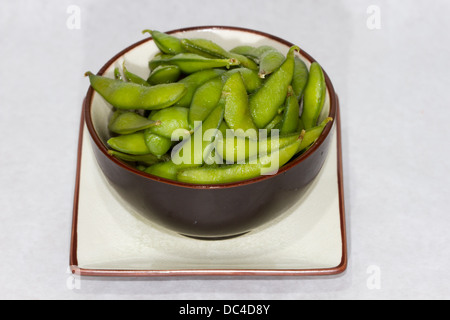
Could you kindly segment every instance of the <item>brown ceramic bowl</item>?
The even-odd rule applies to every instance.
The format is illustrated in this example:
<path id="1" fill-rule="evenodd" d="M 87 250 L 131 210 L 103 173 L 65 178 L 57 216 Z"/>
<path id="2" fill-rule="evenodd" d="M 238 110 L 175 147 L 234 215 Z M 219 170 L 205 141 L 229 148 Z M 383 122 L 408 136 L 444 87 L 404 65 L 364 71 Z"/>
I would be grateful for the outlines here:
<path id="1" fill-rule="evenodd" d="M 263 225 L 276 218 L 297 201 L 300 193 L 318 174 L 327 156 L 335 121 L 329 123 L 318 140 L 312 147 L 286 164 L 274 175 L 268 175 L 234 183 L 218 185 L 196 185 L 177 182 L 146 174 L 111 156 L 107 152 L 108 148 L 106 142 L 109 137 L 107 125 L 112 109 L 90 86 L 84 104 L 85 119 L 97 161 L 103 173 L 122 200 L 138 213 L 152 222 L 168 230 L 184 235 L 204 239 L 222 239 L 243 234 Z M 272 35 L 253 30 L 232 27 L 210 26 L 181 29 L 167 32 L 176 36 L 185 37 L 199 37 L 212 39 L 227 49 L 244 44 L 255 45 L 270 45 L 285 53 L 293 44 Z M 128 69 L 146 78 L 149 74 L 147 63 L 158 50 L 151 38 L 147 38 L 125 49 L 110 60 L 97 74 L 112 76 L 114 67 L 120 66 L 125 58 Z M 336 120 L 337 108 L 336 96 L 330 78 L 325 73 L 327 88 L 327 97 L 321 118 L 329 116 Z M 308 65 L 315 60 L 302 50 L 300 56 Z"/>

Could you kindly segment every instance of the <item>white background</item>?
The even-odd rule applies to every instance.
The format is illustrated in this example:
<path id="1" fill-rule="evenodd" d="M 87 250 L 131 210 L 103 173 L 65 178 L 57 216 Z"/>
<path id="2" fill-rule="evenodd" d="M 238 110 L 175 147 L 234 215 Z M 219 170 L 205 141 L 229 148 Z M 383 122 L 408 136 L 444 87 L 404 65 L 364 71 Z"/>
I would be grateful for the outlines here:
<path id="1" fill-rule="evenodd" d="M 448 73 L 450 50 L 450 1 L 312 0 L 218 0 L 112 1 L 1 0 L 0 8 L 0 298 L 7 299 L 366 299 L 450 299 L 450 232 L 449 134 L 450 106 Z M 81 279 L 81 289 L 68 289 L 71 277 L 67 272 L 69 252 L 78 132 L 82 100 L 88 88 L 88 80 L 82 76 L 88 70 L 95 72 L 110 58 L 124 48 L 142 39 L 141 30 L 148 28 L 164 31 L 197 25 L 230 25 L 256 29 L 276 35 L 299 45 L 320 62 L 332 80 L 341 100 L 345 190 L 349 253 L 349 268 L 339 276 L 315 278 L 235 278 Z M 80 8 L 80 30 L 67 28 L 68 8 L 72 4 Z M 372 4 L 380 8 L 381 28 L 372 30 L 366 24 L 371 15 L 367 10 Z M 375 270 L 380 277 L 379 287 L 369 285 Z"/>

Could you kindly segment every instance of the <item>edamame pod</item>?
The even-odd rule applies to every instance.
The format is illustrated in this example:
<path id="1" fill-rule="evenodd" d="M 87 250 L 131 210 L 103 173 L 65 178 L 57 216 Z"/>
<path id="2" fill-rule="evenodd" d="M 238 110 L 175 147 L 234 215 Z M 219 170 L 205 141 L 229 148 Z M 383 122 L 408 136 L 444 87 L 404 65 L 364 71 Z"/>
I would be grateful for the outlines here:
<path id="1" fill-rule="evenodd" d="M 255 62 L 245 56 L 238 54 L 229 52 L 216 43 L 210 40 L 204 39 L 198 38 L 200 39 L 185 39 L 181 40 L 181 42 L 186 51 L 190 52 L 210 58 L 235 59 L 239 61 L 242 66 L 250 69 L 257 70 L 258 66 Z"/>
<path id="2" fill-rule="evenodd" d="M 236 130 L 240 129 L 244 131 L 251 129 L 256 133 L 257 132 L 257 128 L 253 122 L 249 109 L 248 98 L 246 88 L 240 73 L 233 73 L 224 84 L 222 96 L 223 95 L 225 99 L 225 105 L 224 120 L 231 129 Z"/>
<path id="3" fill-rule="evenodd" d="M 244 55 L 252 59 L 258 63 L 260 62 L 261 58 L 266 52 L 271 51 L 276 51 L 276 49 L 271 46 L 265 45 L 257 47 L 244 45 L 242 46 L 238 46 L 234 48 L 230 51 L 235 53 Z"/>
<path id="4" fill-rule="evenodd" d="M 129 83 L 118 80 L 92 74 L 90 71 L 85 74 L 89 77 L 92 88 L 97 92 L 109 103 L 118 109 L 131 110 L 140 109 L 149 110 L 166 108 L 178 102 L 186 93 L 186 86 L 182 83 L 164 84 L 148 87 L 132 83 Z"/>
<path id="5" fill-rule="evenodd" d="M 234 73 L 239 72 L 241 75 L 243 79 L 247 92 L 251 94 L 252 93 L 259 89 L 262 85 L 262 79 L 258 76 L 258 72 L 257 71 L 246 68 L 240 67 L 242 68 L 238 68 L 227 71 L 224 76 L 225 78 L 233 74 Z"/>
<path id="6" fill-rule="evenodd" d="M 220 99 L 222 92 L 223 82 L 220 76 L 215 78 L 211 79 L 199 87 L 195 92 L 193 96 L 191 104 L 189 110 L 189 124 L 191 129 L 195 129 L 195 121 L 203 121 L 217 105 Z"/>
<path id="7" fill-rule="evenodd" d="M 222 138 L 225 137 L 226 137 L 227 131 L 225 131 L 230 129 L 224 120 L 223 122 L 222 120 L 221 126 L 220 124 L 219 130 L 221 133 Z"/>
<path id="8" fill-rule="evenodd" d="M 110 138 L 107 142 L 108 145 L 115 150 L 120 152 L 129 154 L 134 155 L 145 155 L 150 153 L 150 151 L 145 143 L 144 134 L 142 131 L 136 133 L 125 135 L 121 135 L 116 137 Z"/>
<path id="9" fill-rule="evenodd" d="M 119 80 L 121 80 L 122 82 L 123 78 L 119 68 L 117 66 L 114 70 L 114 79 Z"/>
<path id="10" fill-rule="evenodd" d="M 170 63 L 167 63 L 167 61 L 175 56 L 176 55 L 161 54 L 157 54 L 154 58 L 149 61 L 149 68 L 152 72 L 153 71 L 160 66 L 166 65 L 170 65 Z"/>
<path id="11" fill-rule="evenodd" d="M 322 108 L 324 104 L 326 92 L 326 85 L 324 76 L 323 71 L 321 67 L 317 62 L 312 62 L 309 73 L 309 78 L 304 91 L 303 102 L 303 109 L 301 117 L 306 130 L 317 125 L 318 118 L 321 112 Z"/>
<path id="12" fill-rule="evenodd" d="M 294 67 L 294 51 L 300 49 L 296 46 L 293 46 L 289 51 L 285 60 L 281 66 L 274 72 L 270 76 L 262 86 L 250 99 L 250 109 L 254 122 L 258 128 L 264 128 L 276 115 L 279 107 L 284 103 L 288 87 L 291 83 L 293 77 Z"/>
<path id="13" fill-rule="evenodd" d="M 308 81 L 308 76 L 309 72 L 307 67 L 305 63 L 304 63 L 302 59 L 296 56 L 295 59 L 294 71 L 292 83 L 292 86 L 296 96 L 299 101 L 301 100 L 303 93 L 304 90 Z"/>
<path id="14" fill-rule="evenodd" d="M 230 165 L 217 168 L 206 167 L 181 170 L 177 175 L 178 181 L 196 184 L 219 184 L 228 183 L 255 178 L 263 174 L 272 174 L 291 159 L 295 154 L 301 141 L 299 140 L 284 148 L 280 149 L 266 156 L 259 159 L 256 164 L 250 164 L 252 163 Z M 273 161 L 274 159 L 278 159 L 278 164 L 274 166 Z"/>
<path id="15" fill-rule="evenodd" d="M 231 50 L 230 51 L 230 52 L 246 56 L 251 58 L 255 61 L 256 58 L 259 58 L 254 55 L 255 47 L 247 45 L 243 45 L 235 47 Z"/>
<path id="16" fill-rule="evenodd" d="M 203 121 L 217 104 L 221 97 L 223 85 L 232 74 L 238 73 L 242 76 L 247 92 L 254 92 L 262 85 L 262 81 L 258 76 L 256 71 L 245 68 L 237 68 L 226 72 L 220 77 L 214 78 L 209 80 L 197 88 L 192 98 L 189 111 L 189 123 L 191 128 L 194 128 L 194 121 Z"/>
<path id="17" fill-rule="evenodd" d="M 322 133 L 326 125 L 333 120 L 331 117 L 328 117 L 319 125 L 312 128 L 306 130 L 304 137 L 301 143 L 298 148 L 297 153 L 309 148 L 320 136 Z"/>
<path id="18" fill-rule="evenodd" d="M 169 139 L 171 139 L 174 131 L 178 129 L 183 129 L 189 132 L 188 115 L 188 109 L 186 108 L 173 106 L 173 107 L 166 108 L 159 111 L 150 116 L 150 120 L 154 122 L 159 122 L 159 126 L 152 126 L 149 130 L 153 133 Z"/>
<path id="19" fill-rule="evenodd" d="M 150 84 L 145 80 L 139 76 L 129 71 L 126 67 L 124 61 L 123 66 L 123 72 L 125 80 L 133 83 L 145 86 L 150 86 Z"/>
<path id="20" fill-rule="evenodd" d="M 303 132 L 299 132 L 286 135 L 281 135 L 276 138 L 269 137 L 264 139 L 257 140 L 246 137 L 235 137 L 223 136 L 224 138 L 217 140 L 217 144 L 216 151 L 221 158 L 228 164 L 235 163 L 241 163 L 250 159 L 255 159 L 259 155 L 269 154 L 273 151 L 283 148 L 297 141 L 302 136 Z"/>
<path id="21" fill-rule="evenodd" d="M 273 72 L 281 66 L 285 59 L 285 56 L 279 52 L 280 51 L 273 49 L 275 50 L 268 50 L 263 53 L 260 59 L 259 74 L 260 78 L 265 78 L 265 77 Z"/>
<path id="22" fill-rule="evenodd" d="M 223 119 L 223 104 L 218 104 L 216 108 L 209 115 L 202 125 L 201 132 L 198 132 L 201 141 L 195 141 L 195 136 L 192 135 L 181 142 L 175 147 L 177 151 L 172 156 L 172 160 L 163 163 L 159 163 L 151 166 L 144 172 L 154 175 L 173 180 L 177 180 L 177 174 L 180 170 L 188 168 L 198 167 L 203 164 L 205 156 L 205 150 L 210 146 L 211 142 L 203 140 L 203 138 L 208 130 L 213 129 L 218 130 Z M 190 152 L 188 156 L 181 154 L 187 149 L 181 149 L 184 147 L 189 148 Z M 195 144 L 199 143 L 200 147 Z M 197 130 L 201 130 L 198 127 Z"/>
<path id="23" fill-rule="evenodd" d="M 142 130 L 158 125 L 162 122 L 150 120 L 134 112 L 120 111 L 116 111 L 113 115 L 109 124 L 109 130 L 115 133 L 120 134 L 130 134 Z"/>
<path id="24" fill-rule="evenodd" d="M 147 165 L 152 165 L 160 162 L 163 160 L 152 154 L 140 155 L 131 155 L 120 152 L 113 150 L 108 150 L 108 154 L 109 154 L 115 157 L 124 161 L 131 162 L 136 162 L 141 163 Z"/>
<path id="25" fill-rule="evenodd" d="M 233 58 L 227 59 L 210 59 L 196 54 L 190 53 L 182 53 L 168 58 L 162 57 L 158 59 L 155 59 L 150 62 L 150 68 L 152 69 L 157 66 L 162 65 L 174 65 L 178 66 L 183 73 L 189 74 L 203 70 L 211 69 L 216 68 L 225 68 L 229 69 L 230 67 L 240 65 L 239 61 Z"/>
<path id="26" fill-rule="evenodd" d="M 181 107 L 189 107 L 191 104 L 193 96 L 198 87 L 199 87 L 206 82 L 223 74 L 226 71 L 219 69 L 212 69 L 208 70 L 199 71 L 189 75 L 178 82 L 178 83 L 186 85 L 187 90 L 185 94 L 175 105 Z"/>
<path id="27" fill-rule="evenodd" d="M 172 65 L 164 65 L 166 66 L 160 65 L 162 66 L 157 67 L 152 71 L 147 80 L 147 82 L 151 85 L 163 84 L 176 82 L 179 78 L 181 74 L 181 71 L 178 66 Z"/>
<path id="28" fill-rule="evenodd" d="M 298 129 L 298 125 L 300 108 L 299 101 L 298 101 L 293 89 L 292 86 L 289 86 L 285 106 L 286 106 L 284 111 L 283 118 L 280 128 L 280 134 L 286 134 L 294 132 Z"/>
<path id="29" fill-rule="evenodd" d="M 249 46 L 239 46 L 230 51 L 236 53 L 246 56 L 259 64 L 258 70 L 259 70 L 258 77 L 264 78 L 273 72 L 280 67 L 280 65 L 285 61 L 285 56 L 275 48 L 270 46 L 264 45 L 257 48 Z"/>
<path id="30" fill-rule="evenodd" d="M 278 113 L 264 128 L 264 129 L 269 130 L 280 129 L 283 119 L 283 115 L 282 113 Z"/>
<path id="31" fill-rule="evenodd" d="M 223 120 L 224 110 L 224 101 L 221 97 L 218 104 L 203 122 L 201 127 L 197 127 L 192 135 L 184 140 L 174 148 L 174 152 L 172 152 L 172 159 L 176 164 L 197 165 L 203 164 L 205 157 L 205 152 L 210 145 L 213 138 L 216 134 Z M 206 133 L 212 133 L 211 140 L 206 139 Z M 189 148 L 190 155 L 181 154 Z M 176 150 L 182 150 L 183 150 L 179 152 Z"/>
<path id="32" fill-rule="evenodd" d="M 227 51 L 220 46 L 214 42 L 210 40 L 199 38 L 193 39 L 182 39 L 181 42 L 182 45 L 187 52 L 193 53 L 209 58 L 229 58 Z"/>
<path id="33" fill-rule="evenodd" d="M 297 131 L 300 131 L 305 129 L 304 126 L 302 119 L 299 117 Z"/>
<path id="34" fill-rule="evenodd" d="M 152 37 L 154 41 L 157 46 L 163 53 L 170 54 L 177 54 L 185 52 L 180 40 L 178 38 L 162 32 L 154 30 L 145 30 L 141 33 L 149 33 Z"/>
<path id="35" fill-rule="evenodd" d="M 150 153 L 156 156 L 160 157 L 164 155 L 169 151 L 173 144 L 170 138 L 163 137 L 157 134 L 153 133 L 150 129 L 146 129 L 144 132 L 144 137 L 145 143 Z"/>
<path id="36" fill-rule="evenodd" d="M 177 174 L 180 169 L 180 166 L 175 164 L 171 161 L 166 161 L 168 162 L 163 162 L 152 165 L 147 168 L 144 172 L 153 175 L 163 178 L 173 180 L 177 180 Z"/>
<path id="37" fill-rule="evenodd" d="M 268 45 L 263 45 L 254 49 L 253 53 L 252 54 L 260 61 L 263 55 L 268 52 L 272 51 L 276 51 L 277 50 L 273 47 Z"/>

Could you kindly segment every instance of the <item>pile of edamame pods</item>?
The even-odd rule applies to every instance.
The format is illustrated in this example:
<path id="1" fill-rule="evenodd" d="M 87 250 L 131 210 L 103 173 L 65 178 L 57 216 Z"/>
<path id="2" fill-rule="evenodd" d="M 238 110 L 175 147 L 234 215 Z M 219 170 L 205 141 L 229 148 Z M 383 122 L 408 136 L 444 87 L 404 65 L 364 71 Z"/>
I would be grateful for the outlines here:
<path id="1" fill-rule="evenodd" d="M 109 123 L 111 138 L 107 141 L 110 154 L 149 174 L 182 182 L 198 184 L 218 184 L 236 182 L 275 172 L 296 155 L 305 151 L 316 141 L 331 118 L 318 123 L 319 116 L 323 107 L 326 93 L 326 84 L 321 66 L 316 62 L 312 63 L 309 69 L 295 53 L 300 48 L 292 46 L 286 56 L 271 46 L 258 47 L 243 45 L 227 50 L 211 40 L 196 38 L 183 39 L 158 31 L 144 30 L 152 37 L 160 52 L 149 61 L 150 76 L 145 79 L 129 71 L 125 61 L 121 69 L 116 67 L 113 78 L 86 73 L 94 90 L 115 108 Z"/>

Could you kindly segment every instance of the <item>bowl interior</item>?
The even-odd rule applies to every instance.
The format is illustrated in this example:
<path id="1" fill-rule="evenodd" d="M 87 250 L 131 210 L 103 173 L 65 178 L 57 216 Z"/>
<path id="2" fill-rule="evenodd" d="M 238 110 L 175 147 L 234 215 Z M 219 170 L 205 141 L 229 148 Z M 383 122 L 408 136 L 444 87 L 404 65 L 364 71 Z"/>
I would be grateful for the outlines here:
<path id="1" fill-rule="evenodd" d="M 277 49 L 283 54 L 287 54 L 291 44 L 283 40 L 276 37 L 260 33 L 256 31 L 235 28 L 219 27 L 204 27 L 181 30 L 170 32 L 174 36 L 182 38 L 203 38 L 211 40 L 217 43 L 228 50 L 240 45 L 249 45 L 254 46 L 269 45 Z M 154 41 L 149 39 L 141 42 L 126 49 L 111 60 L 102 68 L 101 74 L 108 77 L 114 78 L 114 69 L 117 67 L 121 68 L 124 62 L 129 70 L 145 79 L 149 76 L 150 71 L 148 65 L 148 63 L 159 51 Z M 108 129 L 108 123 L 113 111 L 113 107 L 104 100 L 99 94 L 94 91 L 92 95 L 90 106 L 90 116 L 93 129 L 104 147 L 108 150 L 107 141 L 110 137 L 110 133 Z M 318 121 L 321 121 L 330 115 L 331 105 L 330 95 L 334 93 L 331 82 L 327 81 L 327 92 L 324 105 Z M 307 55 L 296 53 L 305 63 L 309 68 L 313 60 Z M 132 169 L 132 166 L 125 165 Z M 323 134 L 327 134 L 325 129 Z"/>

